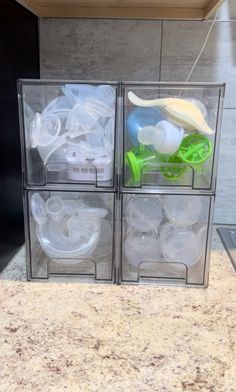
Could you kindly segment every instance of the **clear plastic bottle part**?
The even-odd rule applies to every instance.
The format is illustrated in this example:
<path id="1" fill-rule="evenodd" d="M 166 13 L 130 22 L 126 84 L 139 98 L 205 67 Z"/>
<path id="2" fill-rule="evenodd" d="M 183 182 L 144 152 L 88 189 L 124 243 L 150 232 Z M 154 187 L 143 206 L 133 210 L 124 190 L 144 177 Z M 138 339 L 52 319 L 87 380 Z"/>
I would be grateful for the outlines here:
<path id="1" fill-rule="evenodd" d="M 130 198 L 127 204 L 125 211 L 125 215 L 127 224 L 135 230 L 140 232 L 157 231 L 158 227 L 161 222 L 163 217 L 162 206 L 161 199 L 157 196 L 153 196 L 137 195 Z"/>
<path id="2" fill-rule="evenodd" d="M 186 225 L 192 225 L 200 219 L 201 215 L 202 202 L 200 197 L 190 196 L 171 195 L 167 195 L 164 199 L 163 204 L 164 211 L 167 218 L 172 221 Z"/>
<path id="3" fill-rule="evenodd" d="M 131 231 L 125 240 L 124 248 L 125 256 L 128 262 L 132 265 L 137 267 L 142 262 L 156 262 L 160 261 L 161 253 L 160 242 L 157 238 L 156 234 L 152 232 L 147 233 L 143 233 Z"/>

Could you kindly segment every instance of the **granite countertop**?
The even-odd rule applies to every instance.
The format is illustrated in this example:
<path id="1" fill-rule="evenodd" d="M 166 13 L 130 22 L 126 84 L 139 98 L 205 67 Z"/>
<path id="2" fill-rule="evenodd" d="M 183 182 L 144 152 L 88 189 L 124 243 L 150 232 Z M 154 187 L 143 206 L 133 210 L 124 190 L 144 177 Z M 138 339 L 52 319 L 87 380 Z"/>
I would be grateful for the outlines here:
<path id="1" fill-rule="evenodd" d="M 1 276 L 0 285 L 0 392 L 73 391 L 77 392 L 108 391 L 144 392 L 149 391 L 236 392 L 235 372 L 236 366 L 236 304 L 235 300 L 236 274 L 215 233 L 214 237 L 209 289 L 139 287 L 135 286 L 93 285 L 73 283 L 37 282 L 24 282 L 24 257 L 23 249 Z"/>

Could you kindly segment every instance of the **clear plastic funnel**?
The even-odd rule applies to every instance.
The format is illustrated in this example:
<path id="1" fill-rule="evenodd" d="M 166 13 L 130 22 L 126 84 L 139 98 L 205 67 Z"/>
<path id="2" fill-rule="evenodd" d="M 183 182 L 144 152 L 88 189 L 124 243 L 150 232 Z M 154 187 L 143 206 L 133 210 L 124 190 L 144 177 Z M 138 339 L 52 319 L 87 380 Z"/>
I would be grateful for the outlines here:
<path id="1" fill-rule="evenodd" d="M 98 123 L 99 118 L 99 114 L 93 112 L 83 103 L 78 102 L 69 113 L 66 125 L 66 129 L 73 133 L 77 132 L 77 135 L 81 134 L 81 135 L 87 132 L 90 132 L 95 125 L 97 123 Z"/>
<path id="2" fill-rule="evenodd" d="M 148 262 L 153 261 L 155 262 L 160 261 L 161 253 L 160 242 L 156 237 L 155 233 L 149 233 L 131 232 L 125 240 L 124 250 L 127 261 L 134 266 L 138 266 L 142 262 Z"/>
<path id="3" fill-rule="evenodd" d="M 73 105 L 77 103 L 82 101 L 90 96 L 91 96 L 95 95 L 96 87 L 88 84 L 65 84 L 65 85 L 66 86 L 62 87 L 62 90 L 65 95 L 73 104 Z"/>
<path id="4" fill-rule="evenodd" d="M 45 166 L 48 161 L 53 159 L 54 162 L 64 162 L 65 160 L 65 149 L 67 145 L 66 134 L 63 135 L 59 136 L 55 139 L 55 141 L 54 142 L 47 146 L 38 146 L 38 151 Z"/>
<path id="5" fill-rule="evenodd" d="M 139 195 L 131 198 L 128 202 L 125 211 L 125 215 L 127 223 L 131 227 L 137 231 L 144 232 L 152 231 L 156 231 L 163 218 L 162 205 L 160 198 L 157 196 L 151 196 Z"/>
<path id="6" fill-rule="evenodd" d="M 59 222 L 65 214 L 64 205 L 64 203 L 62 199 L 58 196 L 53 196 L 49 198 L 46 203 L 46 209 L 51 218 L 57 222 Z"/>
<path id="7" fill-rule="evenodd" d="M 162 253 L 164 258 L 167 262 L 171 262 L 182 263 L 189 267 L 193 266 L 199 259 L 201 255 L 201 245 L 200 241 L 198 237 L 194 232 L 187 228 L 183 226 L 177 225 L 173 223 L 169 223 L 164 225 L 162 229 L 160 234 L 161 246 Z"/>
<path id="8" fill-rule="evenodd" d="M 109 106 L 109 107 L 113 107 L 115 99 L 115 89 L 112 87 L 108 85 L 101 85 L 97 86 L 94 97 L 95 97 L 95 99 Z"/>
<path id="9" fill-rule="evenodd" d="M 67 97 L 63 96 L 59 96 L 51 101 L 44 109 L 41 114 L 44 117 L 53 115 L 57 115 L 59 117 L 66 117 L 71 109 L 72 109 L 73 105 L 69 99 Z"/>
<path id="10" fill-rule="evenodd" d="M 114 109 L 113 109 L 109 106 L 101 101 L 98 100 L 94 98 L 89 98 L 84 101 L 84 104 L 88 112 L 93 114 L 93 115 L 99 117 L 97 118 L 104 117 L 114 117 L 115 115 Z"/>
<path id="11" fill-rule="evenodd" d="M 68 237 L 70 242 L 80 241 L 84 246 L 84 252 L 88 253 L 92 251 L 97 243 L 100 233 L 100 220 L 96 218 L 91 218 L 93 217 L 88 218 L 84 216 L 72 216 L 68 221 Z"/>
<path id="12" fill-rule="evenodd" d="M 61 122 L 58 116 L 43 117 L 38 113 L 36 113 L 34 118 L 31 124 L 31 146 L 34 148 L 38 146 L 43 147 L 51 145 L 57 138 L 60 132 L 61 128 Z"/>
<path id="13" fill-rule="evenodd" d="M 59 223 L 49 218 L 44 225 L 37 225 L 36 230 L 37 237 L 42 248 L 49 258 L 74 258 L 82 256 L 85 257 L 89 255 L 96 247 L 99 239 L 100 229 L 100 223 L 98 219 L 90 220 L 82 218 L 73 218 L 64 217 Z M 75 259 L 75 264 L 79 261 Z"/>
<path id="14" fill-rule="evenodd" d="M 201 213 L 201 200 L 199 197 L 189 196 L 180 196 L 170 195 L 165 197 L 163 204 L 165 214 L 168 219 L 186 225 L 191 225 L 195 223 L 200 219 Z"/>

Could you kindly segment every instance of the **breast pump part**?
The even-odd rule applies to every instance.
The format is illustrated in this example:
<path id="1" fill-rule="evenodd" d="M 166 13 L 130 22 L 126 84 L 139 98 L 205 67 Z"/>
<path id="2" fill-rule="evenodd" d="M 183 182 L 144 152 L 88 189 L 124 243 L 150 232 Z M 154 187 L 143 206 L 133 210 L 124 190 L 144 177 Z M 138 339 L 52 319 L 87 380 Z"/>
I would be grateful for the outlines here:
<path id="1" fill-rule="evenodd" d="M 103 135 L 94 133 L 89 135 L 83 136 L 83 140 L 79 138 L 80 140 L 75 139 L 75 142 L 70 141 L 68 140 L 68 146 L 65 152 L 65 157 L 67 162 L 76 164 L 77 163 L 81 163 L 87 160 L 92 160 L 103 157 L 109 154 L 112 150 L 106 145 Z"/>
<path id="2" fill-rule="evenodd" d="M 84 101 L 84 105 L 87 111 L 95 116 L 100 117 L 106 117 L 111 118 L 109 117 L 114 117 L 114 109 L 112 109 L 112 108 L 101 101 L 96 99 L 96 98 L 88 98 Z"/>
<path id="3" fill-rule="evenodd" d="M 34 193 L 31 198 L 30 203 L 31 207 L 31 211 L 34 219 L 37 224 L 41 225 L 45 224 L 47 216 L 46 204 L 44 200 L 39 193 Z"/>
<path id="4" fill-rule="evenodd" d="M 104 137 L 106 144 L 111 151 L 115 150 L 114 149 L 114 145 L 115 131 L 115 118 L 109 118 L 104 128 Z"/>
<path id="5" fill-rule="evenodd" d="M 92 159 L 90 157 L 94 155 L 91 150 L 90 154 L 82 148 L 81 150 L 81 143 L 78 145 L 71 145 L 66 149 L 65 157 L 67 162 L 68 170 L 68 178 L 75 181 L 89 181 L 93 182 L 102 181 L 110 181 L 113 176 L 113 154 L 108 154 L 104 152 L 103 156 L 99 156 Z M 96 155 L 100 150 L 95 149 L 94 152 Z"/>
<path id="6" fill-rule="evenodd" d="M 72 103 L 74 105 L 80 101 L 85 99 L 90 96 L 93 96 L 96 90 L 96 86 L 94 86 L 87 84 L 64 84 L 66 85 L 62 87 L 62 90 L 65 95 Z"/>
<path id="7" fill-rule="evenodd" d="M 31 132 L 30 130 L 31 138 L 31 147 L 33 148 L 37 147 L 38 143 L 39 135 L 41 127 L 41 117 L 40 113 L 36 112 L 34 117 L 31 123 Z"/>
<path id="8" fill-rule="evenodd" d="M 198 131 L 204 134 L 212 135 L 215 131 L 210 128 L 206 122 L 201 112 L 198 107 L 191 102 L 185 99 L 177 98 L 168 98 L 152 99 L 150 100 L 146 99 L 142 99 L 137 96 L 132 92 L 128 92 L 128 98 L 131 103 L 137 106 L 144 107 L 152 107 L 154 106 L 159 107 L 169 120 L 175 124 L 184 128 L 188 131 Z"/>
<path id="9" fill-rule="evenodd" d="M 32 123 L 31 144 L 32 148 L 39 146 L 44 147 L 52 144 L 57 138 L 60 132 L 61 128 L 61 122 L 58 116 L 43 117 L 38 113 L 36 113 L 34 119 Z"/>
<path id="10" fill-rule="evenodd" d="M 71 238 L 71 229 L 68 228 L 68 221 L 73 218 L 66 217 L 65 215 L 59 223 L 49 218 L 44 225 L 36 225 L 36 234 L 43 251 L 51 258 L 68 258 L 85 257 L 90 255 L 96 247 L 99 239 L 100 229 L 100 223 L 98 219 L 89 220 L 81 217 L 73 221 L 73 234 Z M 78 259 L 74 259 L 74 263 L 78 263 Z"/>
<path id="11" fill-rule="evenodd" d="M 160 261 L 161 254 L 160 243 L 156 236 L 154 232 L 143 233 L 131 231 L 128 235 L 125 240 L 124 247 L 124 253 L 127 260 L 130 264 L 137 267 L 142 262 L 156 262 Z"/>
<path id="12" fill-rule="evenodd" d="M 139 151 L 139 152 L 131 150 L 126 153 L 126 161 L 130 170 L 132 178 L 135 183 L 141 183 L 142 175 L 145 171 L 152 171 L 156 170 L 160 163 L 163 162 L 163 156 L 155 151 L 154 151 L 143 145 L 138 145 L 143 147 L 145 148 Z"/>
<path id="13" fill-rule="evenodd" d="M 197 235 L 191 230 L 185 227 L 180 225 L 176 225 L 172 223 L 167 223 L 169 224 L 164 225 L 161 231 L 160 236 L 162 254 L 164 258 L 167 262 L 179 263 L 183 263 L 188 267 L 190 267 L 197 263 L 201 255 L 201 246 L 200 241 Z"/>
<path id="14" fill-rule="evenodd" d="M 67 215 L 71 216 L 75 215 L 86 216 L 90 218 L 105 218 L 108 213 L 107 209 L 91 207 L 85 204 L 83 200 L 63 199 L 59 196 L 51 196 L 46 203 L 46 210 L 52 219 L 58 222 L 62 219 L 63 216 Z"/>
<path id="15" fill-rule="evenodd" d="M 201 112 L 204 118 L 207 120 L 207 110 L 205 106 L 200 100 L 193 98 L 184 98 L 188 101 L 189 101 L 195 105 Z"/>
<path id="16" fill-rule="evenodd" d="M 96 131 L 88 133 L 85 136 L 86 142 L 87 144 L 88 158 L 93 158 L 98 157 L 96 158 L 102 157 L 106 155 L 110 155 L 112 151 L 110 145 L 106 143 L 105 134 L 103 129 L 99 127 Z"/>
<path id="17" fill-rule="evenodd" d="M 106 209 L 102 208 L 96 208 L 85 206 L 87 207 L 78 208 L 77 213 L 80 216 L 86 216 L 90 219 L 91 218 L 104 218 L 107 216 L 108 212 Z"/>
<path id="18" fill-rule="evenodd" d="M 75 215 L 70 217 L 68 221 L 68 238 L 71 243 L 79 241 L 88 245 L 84 247 L 84 251 L 90 252 L 92 247 L 94 250 L 94 245 L 98 240 L 100 232 L 100 222 L 99 218 L 95 217 L 91 217 L 80 215 Z"/>
<path id="19" fill-rule="evenodd" d="M 170 181 L 176 181 L 180 179 L 186 171 L 187 170 L 187 166 L 183 164 L 183 162 L 180 157 L 179 158 L 177 154 L 173 154 L 175 155 L 164 157 L 163 162 L 163 163 L 167 164 L 160 167 L 160 171 L 163 176 L 164 177 Z"/>
<path id="20" fill-rule="evenodd" d="M 138 138 L 138 133 L 143 127 L 148 126 L 154 126 L 160 121 L 164 119 L 164 115 L 161 112 L 161 111 L 156 108 L 145 108 L 137 107 L 132 110 L 129 114 L 127 118 L 127 131 L 132 144 L 136 147 L 139 143 Z"/>
<path id="21" fill-rule="evenodd" d="M 92 256 L 95 260 L 99 262 L 99 261 L 103 262 L 106 261 L 106 258 L 109 257 L 109 262 L 110 262 L 112 255 L 113 244 L 112 223 L 111 225 L 108 219 L 100 219 L 100 231 L 99 242 L 92 254 Z"/>
<path id="22" fill-rule="evenodd" d="M 74 105 L 73 109 L 70 112 L 67 119 L 66 128 L 69 132 L 76 132 L 78 135 L 78 137 L 80 133 L 81 135 L 92 130 L 96 123 L 98 123 L 99 117 L 99 115 L 91 111 L 89 107 L 86 106 L 84 102 L 78 102 L 78 103 Z"/>
<path id="23" fill-rule="evenodd" d="M 115 116 L 114 109 L 105 103 L 101 101 L 102 97 L 102 92 L 100 89 L 100 95 L 96 95 L 96 89 L 95 92 L 95 96 L 86 97 L 77 101 L 77 102 L 69 114 L 67 121 L 66 128 L 71 132 L 78 132 L 81 128 L 81 133 L 91 131 L 95 127 L 99 127 L 99 119 L 104 117 L 107 118 L 111 118 Z"/>
<path id="24" fill-rule="evenodd" d="M 44 117 L 53 115 L 57 115 L 60 119 L 62 116 L 62 118 L 66 117 L 71 109 L 72 109 L 73 105 L 69 99 L 65 96 L 58 96 L 50 102 L 49 103 L 44 109 L 41 114 L 43 118 Z"/>
<path id="25" fill-rule="evenodd" d="M 51 218 L 57 222 L 59 222 L 65 214 L 64 205 L 64 203 L 62 199 L 58 196 L 51 196 L 46 202 L 46 209 Z"/>
<path id="26" fill-rule="evenodd" d="M 71 143 L 69 144 L 65 154 L 66 161 L 68 162 L 68 176 L 71 180 L 80 181 L 110 181 L 113 176 L 113 162 L 114 158 L 113 153 L 113 147 L 107 140 L 106 131 L 99 126 L 96 130 L 87 133 L 84 137 L 85 140 L 78 143 Z M 110 139 L 113 136 L 109 135 Z"/>
<path id="27" fill-rule="evenodd" d="M 87 208 L 83 200 L 71 200 L 65 199 L 67 200 L 63 200 L 64 204 L 64 206 L 65 214 L 71 216 L 77 214 L 77 212 L 81 209 Z"/>
<path id="28" fill-rule="evenodd" d="M 139 195 L 137 196 L 132 196 L 127 203 L 125 210 L 125 216 L 127 224 L 135 230 L 141 232 L 157 231 L 158 227 L 161 222 L 163 217 L 161 199 L 157 196 L 149 196 Z"/>
<path id="29" fill-rule="evenodd" d="M 178 149 L 181 143 L 182 139 L 184 135 L 184 130 L 168 121 L 164 120 L 159 122 L 154 126 L 146 126 L 138 131 L 138 141 L 145 145 L 152 145 L 157 152 L 161 154 L 171 155 L 175 153 Z"/>
<path id="30" fill-rule="evenodd" d="M 51 157 L 55 159 L 49 159 L 48 164 L 51 170 L 59 170 L 60 165 L 63 166 L 62 170 L 66 169 L 63 165 L 63 160 L 66 161 L 67 168 L 67 173 L 69 179 L 75 181 L 90 182 L 94 183 L 99 182 L 111 181 L 113 177 L 113 169 L 114 171 L 113 162 L 113 155 L 107 155 L 93 159 L 87 159 L 83 156 L 79 155 L 80 158 L 73 160 L 74 156 L 73 155 L 69 156 L 67 151 L 68 145 L 66 143 L 57 150 L 58 154 L 52 154 Z M 61 162 L 61 164 L 58 163 Z"/>
<path id="31" fill-rule="evenodd" d="M 197 234 L 199 240 L 201 245 L 202 250 L 202 254 L 205 249 L 207 237 L 208 229 L 207 225 L 203 225 L 196 234 Z"/>
<path id="32" fill-rule="evenodd" d="M 47 146 L 38 146 L 38 148 L 37 148 L 44 165 L 46 165 L 49 160 L 56 162 L 64 162 L 65 160 L 65 149 L 67 145 L 67 134 L 63 134 L 63 135 L 57 137 L 53 143 Z"/>
<path id="33" fill-rule="evenodd" d="M 167 218 L 172 221 L 183 224 L 187 225 L 191 225 L 195 223 L 200 219 L 201 213 L 201 197 L 189 196 L 168 195 L 164 197 L 163 205 L 164 211 Z"/>
<path id="34" fill-rule="evenodd" d="M 23 104 L 24 120 L 25 134 L 25 138 L 26 148 L 31 147 L 31 125 L 34 118 L 35 114 L 33 110 L 28 103 L 24 100 L 23 99 Z"/>
<path id="35" fill-rule="evenodd" d="M 94 95 L 96 99 L 97 100 L 104 103 L 104 104 L 110 106 L 108 107 L 113 107 L 115 99 L 115 94 L 116 96 L 115 90 L 112 86 L 108 85 L 101 85 L 97 86 L 95 91 L 95 95 Z"/>
<path id="36" fill-rule="evenodd" d="M 212 143 L 209 138 L 203 135 L 197 133 L 193 133 L 193 134 L 188 135 L 182 140 L 178 153 L 179 157 L 181 158 L 183 162 L 194 165 L 198 165 L 202 164 L 212 155 L 213 151 L 213 147 Z"/>

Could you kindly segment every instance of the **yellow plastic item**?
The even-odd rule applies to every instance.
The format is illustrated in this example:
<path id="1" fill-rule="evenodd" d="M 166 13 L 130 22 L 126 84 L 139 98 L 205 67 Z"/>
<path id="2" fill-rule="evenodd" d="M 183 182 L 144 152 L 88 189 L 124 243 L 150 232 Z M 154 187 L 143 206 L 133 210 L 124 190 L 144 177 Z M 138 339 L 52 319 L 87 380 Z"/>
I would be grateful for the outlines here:
<path id="1" fill-rule="evenodd" d="M 177 125 L 182 127 L 189 131 L 198 131 L 208 135 L 215 133 L 207 124 L 201 112 L 198 107 L 191 102 L 184 99 L 174 98 L 168 98 L 148 100 L 144 100 L 140 98 L 130 91 L 128 94 L 128 98 L 132 104 L 136 106 L 145 107 L 152 107 L 157 106 L 167 115 L 168 119 Z"/>

